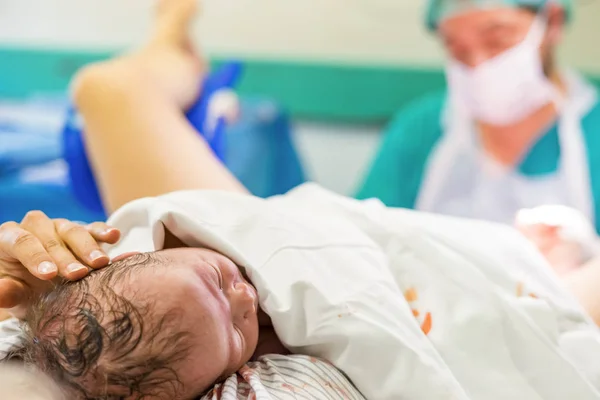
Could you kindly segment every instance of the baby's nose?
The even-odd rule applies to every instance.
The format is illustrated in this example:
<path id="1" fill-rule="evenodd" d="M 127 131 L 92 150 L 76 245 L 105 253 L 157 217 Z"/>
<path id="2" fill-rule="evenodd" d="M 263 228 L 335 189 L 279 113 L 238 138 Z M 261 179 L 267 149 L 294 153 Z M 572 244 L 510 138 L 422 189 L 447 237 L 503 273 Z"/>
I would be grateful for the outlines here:
<path id="1" fill-rule="evenodd" d="M 249 284 L 244 282 L 240 282 L 235 284 L 230 296 L 230 303 L 234 320 L 239 318 L 245 319 L 257 313 L 256 304 L 257 300 L 255 291 L 251 288 Z"/>

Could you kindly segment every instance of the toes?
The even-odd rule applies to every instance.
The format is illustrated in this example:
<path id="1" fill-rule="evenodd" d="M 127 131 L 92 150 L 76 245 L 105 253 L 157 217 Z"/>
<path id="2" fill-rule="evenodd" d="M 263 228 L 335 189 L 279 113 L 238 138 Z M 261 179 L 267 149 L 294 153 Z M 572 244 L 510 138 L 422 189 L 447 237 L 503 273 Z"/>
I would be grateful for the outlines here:
<path id="1" fill-rule="evenodd" d="M 198 12 L 199 4 L 199 0 L 160 0 L 157 11 L 154 40 L 173 44 L 184 45 L 188 40 L 190 26 Z"/>

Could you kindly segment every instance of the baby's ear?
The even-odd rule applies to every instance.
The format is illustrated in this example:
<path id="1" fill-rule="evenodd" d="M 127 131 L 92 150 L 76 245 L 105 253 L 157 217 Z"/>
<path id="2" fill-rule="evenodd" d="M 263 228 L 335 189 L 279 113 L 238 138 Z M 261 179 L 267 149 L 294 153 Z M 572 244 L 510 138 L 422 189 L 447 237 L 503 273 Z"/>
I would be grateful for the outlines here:
<path id="1" fill-rule="evenodd" d="M 122 261 L 126 259 L 141 253 L 142 252 L 129 252 L 125 253 L 113 258 L 111 261 L 113 263 L 120 261 Z"/>

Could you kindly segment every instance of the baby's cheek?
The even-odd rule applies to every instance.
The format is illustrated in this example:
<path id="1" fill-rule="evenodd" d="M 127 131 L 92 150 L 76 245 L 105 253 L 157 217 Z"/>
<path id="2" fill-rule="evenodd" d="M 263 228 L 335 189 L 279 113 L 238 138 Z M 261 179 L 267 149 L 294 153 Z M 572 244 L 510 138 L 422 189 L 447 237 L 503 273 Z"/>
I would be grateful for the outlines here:
<path id="1" fill-rule="evenodd" d="M 244 356 L 245 362 L 251 359 L 257 348 L 262 339 L 263 328 L 259 328 L 258 322 L 255 315 L 252 320 L 249 320 L 243 332 L 245 339 L 245 343 L 246 347 L 244 350 Z"/>

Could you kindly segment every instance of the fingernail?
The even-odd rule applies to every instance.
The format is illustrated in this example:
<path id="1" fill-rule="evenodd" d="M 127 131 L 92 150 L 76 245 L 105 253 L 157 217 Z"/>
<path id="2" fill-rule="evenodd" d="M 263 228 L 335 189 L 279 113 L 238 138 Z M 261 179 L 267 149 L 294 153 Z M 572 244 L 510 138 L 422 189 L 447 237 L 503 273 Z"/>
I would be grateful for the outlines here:
<path id="1" fill-rule="evenodd" d="M 74 273 L 80 271 L 84 269 L 88 269 L 86 267 L 78 263 L 74 263 L 67 266 L 67 272 L 70 273 Z"/>
<path id="2" fill-rule="evenodd" d="M 95 250 L 90 253 L 90 259 L 93 261 L 95 261 L 101 258 L 107 258 L 108 256 L 103 252 L 99 250 Z"/>
<path id="3" fill-rule="evenodd" d="M 57 271 L 57 269 L 56 265 L 50 262 L 46 261 L 41 263 L 40 263 L 38 267 L 38 271 L 40 274 L 44 274 L 44 275 L 53 273 Z"/>
<path id="4" fill-rule="evenodd" d="M 117 231 L 117 229 L 115 228 L 111 228 L 107 229 L 101 232 L 103 236 L 104 235 L 110 235 L 112 233 Z"/>

